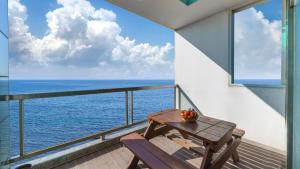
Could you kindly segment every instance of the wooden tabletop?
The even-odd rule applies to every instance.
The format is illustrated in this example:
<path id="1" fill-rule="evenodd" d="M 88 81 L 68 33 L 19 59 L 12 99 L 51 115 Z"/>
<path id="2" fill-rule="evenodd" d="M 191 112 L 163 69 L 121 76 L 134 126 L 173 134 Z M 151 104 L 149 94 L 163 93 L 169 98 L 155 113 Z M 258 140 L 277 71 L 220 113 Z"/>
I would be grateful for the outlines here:
<path id="1" fill-rule="evenodd" d="M 162 124 L 163 124 L 178 130 L 194 137 L 202 140 L 210 144 L 220 144 L 218 143 L 223 142 L 225 143 L 225 138 L 227 138 L 231 137 L 233 129 L 236 127 L 236 124 L 229 122 L 209 117 L 203 116 L 199 116 L 199 118 L 194 122 L 186 122 L 181 118 L 180 113 L 182 111 L 174 109 L 176 110 L 166 110 L 162 112 L 150 114 L 149 116 L 149 120 L 152 121 Z"/>

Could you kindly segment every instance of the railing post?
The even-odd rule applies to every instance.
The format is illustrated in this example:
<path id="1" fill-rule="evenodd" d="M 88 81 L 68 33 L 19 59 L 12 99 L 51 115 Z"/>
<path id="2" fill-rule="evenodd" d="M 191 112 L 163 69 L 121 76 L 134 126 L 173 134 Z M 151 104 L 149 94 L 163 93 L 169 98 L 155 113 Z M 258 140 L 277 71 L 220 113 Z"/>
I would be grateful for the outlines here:
<path id="1" fill-rule="evenodd" d="M 100 138 L 101 141 L 105 141 L 105 135 L 101 135 Z"/>
<path id="2" fill-rule="evenodd" d="M 125 110 L 126 108 L 125 114 L 126 126 L 128 126 L 129 122 L 128 115 L 129 111 L 128 102 L 128 91 L 125 91 L 125 101 L 126 99 L 125 104 Z"/>
<path id="3" fill-rule="evenodd" d="M 174 89 L 174 99 L 173 97 L 174 101 L 174 104 L 173 102 L 174 106 L 174 109 L 178 108 L 176 107 L 177 105 L 176 101 L 178 99 L 176 98 L 177 96 L 177 86 L 175 84 Z"/>
<path id="4" fill-rule="evenodd" d="M 130 104 L 131 102 L 130 106 L 131 120 L 131 124 L 133 124 L 134 120 L 134 115 L 133 117 L 134 110 L 134 106 L 133 108 L 134 103 L 132 102 L 134 102 L 133 97 L 133 91 L 131 91 L 130 100 Z"/>
<path id="5" fill-rule="evenodd" d="M 24 100 L 22 99 L 20 100 L 19 101 L 19 135 L 20 133 L 19 138 L 19 152 L 21 158 L 24 154 Z"/>
<path id="6" fill-rule="evenodd" d="M 181 110 L 181 89 L 182 88 L 178 87 L 178 109 Z"/>

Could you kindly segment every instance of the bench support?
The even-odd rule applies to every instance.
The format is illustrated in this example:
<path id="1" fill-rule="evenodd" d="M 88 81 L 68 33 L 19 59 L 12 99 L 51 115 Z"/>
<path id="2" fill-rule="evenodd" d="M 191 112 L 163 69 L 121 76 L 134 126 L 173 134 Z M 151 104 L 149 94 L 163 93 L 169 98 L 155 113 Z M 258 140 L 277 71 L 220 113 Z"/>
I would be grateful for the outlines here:
<path id="1" fill-rule="evenodd" d="M 239 162 L 239 156 L 237 151 L 236 148 L 232 154 L 232 158 L 235 163 Z"/>
<path id="2" fill-rule="evenodd" d="M 245 131 L 241 129 L 239 129 L 237 128 L 233 130 L 233 138 L 236 140 L 242 141 L 241 140 L 245 133 Z M 239 157 L 238 153 L 237 148 L 233 151 L 232 156 L 232 158 L 235 163 L 239 162 Z"/>
<path id="3" fill-rule="evenodd" d="M 218 169 L 222 167 L 230 157 L 230 154 L 233 158 L 233 156 L 237 155 L 237 159 L 238 159 L 238 155 L 236 150 L 241 141 L 239 138 L 233 138 L 228 144 L 226 149 L 219 155 L 217 159 L 214 160 L 212 164 L 211 169 Z M 235 153 L 236 151 L 236 155 Z"/>
<path id="4" fill-rule="evenodd" d="M 128 165 L 127 169 L 132 169 L 136 168 L 137 164 L 138 164 L 139 160 L 135 155 L 131 160 L 130 164 Z"/>
<path id="5" fill-rule="evenodd" d="M 138 133 L 133 133 L 128 135 L 121 138 L 121 142 L 125 143 L 124 144 L 135 156 L 132 161 L 128 168 L 132 169 L 137 167 L 136 166 L 137 162 L 140 160 L 150 169 L 194 169 L 196 168 L 187 163 L 176 158 L 162 150 L 158 147 L 151 143 Z"/>
<path id="6" fill-rule="evenodd" d="M 205 152 L 203 158 L 203 160 L 201 164 L 200 169 L 206 169 L 210 168 L 213 154 L 213 152 L 210 145 L 208 145 L 207 147 L 206 145 Z"/>
<path id="7" fill-rule="evenodd" d="M 152 121 L 150 121 L 150 123 L 144 134 L 144 138 L 146 138 L 148 140 L 152 137 L 154 136 L 154 130 L 157 125 L 158 124 Z M 134 156 L 131 161 L 127 168 L 128 169 L 132 169 L 136 168 L 137 164 L 138 164 L 139 160 L 136 156 Z"/>

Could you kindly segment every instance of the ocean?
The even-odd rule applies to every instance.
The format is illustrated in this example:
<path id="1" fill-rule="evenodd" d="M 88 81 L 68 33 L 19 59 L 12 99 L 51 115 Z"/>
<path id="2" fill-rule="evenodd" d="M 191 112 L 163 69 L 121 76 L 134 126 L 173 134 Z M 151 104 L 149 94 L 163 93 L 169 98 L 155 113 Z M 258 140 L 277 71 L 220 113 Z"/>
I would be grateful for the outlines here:
<path id="1" fill-rule="evenodd" d="M 259 85 L 280 86 L 282 85 L 282 83 L 281 79 L 235 79 L 234 83 L 237 84 L 253 85 Z"/>
<path id="2" fill-rule="evenodd" d="M 25 151 L 28 152 L 44 148 L 85 136 L 96 132 L 103 131 L 124 125 L 125 123 L 125 95 L 122 91 L 121 93 L 114 93 L 76 96 L 52 98 L 25 100 L 25 113 L 24 117 L 25 125 Z M 52 92 L 113 88 L 145 86 L 174 85 L 174 80 L 10 80 L 10 94 L 38 93 L 43 92 Z M 159 111 L 173 107 L 173 89 L 158 89 L 160 90 L 138 91 L 134 92 L 134 122 L 145 119 L 149 113 Z M 11 154 L 16 156 L 19 152 L 19 143 L 18 102 L 13 100 L 10 104 L 11 117 Z"/>

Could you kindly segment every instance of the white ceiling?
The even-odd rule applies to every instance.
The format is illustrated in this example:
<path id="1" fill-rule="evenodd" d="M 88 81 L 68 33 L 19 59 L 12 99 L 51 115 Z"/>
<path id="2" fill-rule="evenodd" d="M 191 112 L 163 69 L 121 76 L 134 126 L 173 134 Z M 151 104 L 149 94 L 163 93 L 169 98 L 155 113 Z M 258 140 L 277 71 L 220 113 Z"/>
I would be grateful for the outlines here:
<path id="1" fill-rule="evenodd" d="M 200 0 L 194 3 L 189 6 L 187 6 L 178 0 L 106 0 L 114 4 L 137 14 L 145 17 L 153 21 L 172 29 L 177 29 L 184 26 L 192 23 L 196 21 L 214 14 L 227 9 L 234 9 L 254 2 L 258 0 Z"/>

